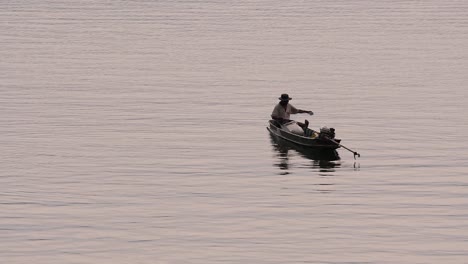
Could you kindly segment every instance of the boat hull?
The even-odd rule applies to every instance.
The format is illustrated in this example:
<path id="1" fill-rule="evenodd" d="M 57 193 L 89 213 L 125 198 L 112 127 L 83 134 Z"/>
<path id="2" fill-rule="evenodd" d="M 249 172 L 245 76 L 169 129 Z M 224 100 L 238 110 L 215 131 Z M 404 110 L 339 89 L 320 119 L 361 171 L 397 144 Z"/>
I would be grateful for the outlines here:
<path id="1" fill-rule="evenodd" d="M 278 152 L 280 157 L 285 157 L 288 155 L 288 151 L 291 149 L 295 150 L 298 153 L 305 158 L 316 161 L 320 161 L 320 167 L 326 167 L 333 166 L 336 164 L 325 162 L 326 161 L 336 161 L 341 159 L 336 149 L 330 149 L 324 148 L 326 149 L 306 147 L 281 138 L 275 135 L 270 133 L 269 135 L 273 148 Z"/>
<path id="2" fill-rule="evenodd" d="M 318 138 L 318 137 L 315 138 L 298 135 L 287 131 L 283 129 L 274 121 L 270 120 L 269 125 L 267 129 L 272 135 L 288 141 L 304 147 L 318 149 L 326 149 L 333 150 L 341 147 L 340 146 L 328 140 Z M 308 129 L 308 132 L 313 132 L 312 130 Z M 338 142 L 341 140 L 335 139 L 333 139 Z"/>

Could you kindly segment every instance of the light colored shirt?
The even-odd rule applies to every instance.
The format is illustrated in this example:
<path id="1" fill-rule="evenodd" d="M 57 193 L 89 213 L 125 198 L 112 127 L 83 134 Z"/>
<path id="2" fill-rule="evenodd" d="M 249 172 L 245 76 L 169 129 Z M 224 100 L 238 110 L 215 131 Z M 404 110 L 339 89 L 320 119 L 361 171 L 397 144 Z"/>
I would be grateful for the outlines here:
<path id="1" fill-rule="evenodd" d="M 286 109 L 280 104 L 278 103 L 275 107 L 271 115 L 273 116 L 271 117 L 286 119 L 290 119 L 290 114 L 297 114 L 299 110 L 292 105 L 288 103 Z"/>

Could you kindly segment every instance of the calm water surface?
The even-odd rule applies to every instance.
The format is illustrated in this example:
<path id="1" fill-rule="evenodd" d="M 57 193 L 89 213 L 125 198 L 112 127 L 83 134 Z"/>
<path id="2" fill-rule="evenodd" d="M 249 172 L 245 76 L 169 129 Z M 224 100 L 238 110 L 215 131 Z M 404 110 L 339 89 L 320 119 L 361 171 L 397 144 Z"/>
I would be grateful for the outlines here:
<path id="1" fill-rule="evenodd" d="M 1 1 L 0 6 L 0 147 L 0 257 L 4 263 L 399 263 L 468 263 L 468 118 L 468 5 L 467 1 L 260 1 L 126 1 Z M 341 159 L 331 162 L 272 140 L 265 127 L 279 94 L 289 92 L 294 106 L 315 111 L 315 116 L 296 115 L 297 120 L 309 119 L 312 128 L 334 127 L 343 144 L 363 154 L 357 161 L 346 149 L 338 150 Z"/>

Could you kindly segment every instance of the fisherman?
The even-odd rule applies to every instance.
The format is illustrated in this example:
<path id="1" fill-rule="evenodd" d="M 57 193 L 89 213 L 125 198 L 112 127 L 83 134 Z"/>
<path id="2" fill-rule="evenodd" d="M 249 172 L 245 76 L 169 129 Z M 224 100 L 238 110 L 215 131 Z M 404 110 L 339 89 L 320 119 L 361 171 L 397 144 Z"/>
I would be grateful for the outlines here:
<path id="1" fill-rule="evenodd" d="M 305 113 L 309 113 L 307 114 L 313 115 L 312 111 L 303 110 L 295 108 L 293 105 L 289 104 L 289 101 L 293 99 L 291 98 L 290 98 L 288 94 L 281 94 L 281 97 L 278 98 L 280 101 L 275 107 L 271 115 L 272 119 L 275 120 L 281 124 L 291 121 L 289 118 L 290 118 L 290 114 Z M 306 119 L 304 123 L 298 122 L 296 123 L 304 129 L 308 127 L 309 123 L 310 122 Z"/>

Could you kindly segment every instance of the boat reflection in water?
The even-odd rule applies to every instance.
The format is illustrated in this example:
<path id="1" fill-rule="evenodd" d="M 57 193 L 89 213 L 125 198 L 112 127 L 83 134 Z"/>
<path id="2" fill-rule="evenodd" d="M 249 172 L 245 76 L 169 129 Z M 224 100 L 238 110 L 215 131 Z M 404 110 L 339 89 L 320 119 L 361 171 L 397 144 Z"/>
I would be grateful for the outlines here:
<path id="1" fill-rule="evenodd" d="M 313 169 L 319 169 L 319 172 L 333 172 L 335 168 L 340 166 L 339 162 L 340 158 L 338 152 L 334 149 L 317 149 L 305 147 L 283 139 L 274 135 L 270 134 L 270 138 L 272 146 L 277 153 L 277 155 L 279 162 L 275 164 L 283 172 L 280 174 L 289 174 L 288 170 L 290 169 L 290 162 L 289 158 L 297 153 L 304 158 L 312 161 L 309 167 Z"/>

